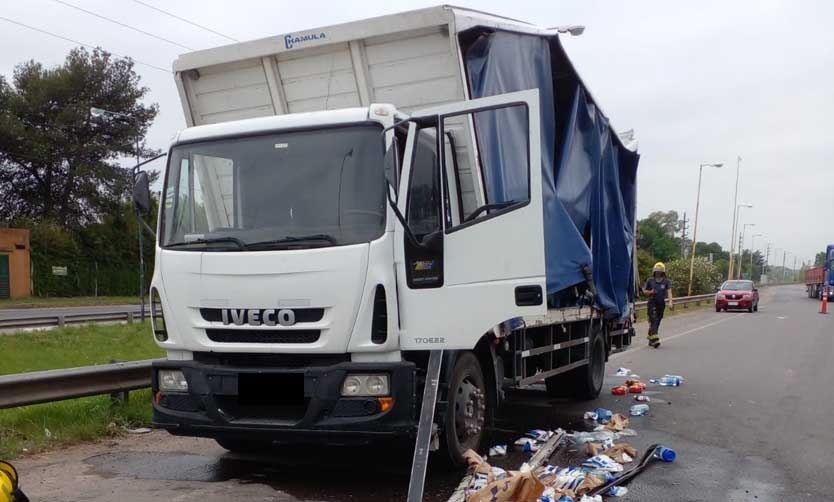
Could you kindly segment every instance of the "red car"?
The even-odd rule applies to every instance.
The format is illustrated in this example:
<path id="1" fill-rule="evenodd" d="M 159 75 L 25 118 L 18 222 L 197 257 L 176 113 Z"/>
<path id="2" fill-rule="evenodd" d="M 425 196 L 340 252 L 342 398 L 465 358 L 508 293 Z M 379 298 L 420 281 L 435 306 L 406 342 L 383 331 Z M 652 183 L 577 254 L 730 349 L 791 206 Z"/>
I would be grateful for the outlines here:
<path id="1" fill-rule="evenodd" d="M 746 310 L 751 313 L 758 311 L 759 297 L 758 289 L 755 287 L 753 282 L 748 280 L 731 280 L 723 283 L 721 287 L 717 289 L 715 300 L 715 309 L 717 313 L 723 310 Z"/>

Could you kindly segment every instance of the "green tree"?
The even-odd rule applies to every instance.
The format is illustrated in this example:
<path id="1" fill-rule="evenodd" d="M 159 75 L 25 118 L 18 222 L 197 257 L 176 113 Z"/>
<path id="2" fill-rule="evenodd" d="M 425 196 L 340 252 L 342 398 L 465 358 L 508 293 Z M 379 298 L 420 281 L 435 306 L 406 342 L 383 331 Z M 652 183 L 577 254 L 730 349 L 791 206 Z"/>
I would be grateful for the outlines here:
<path id="1" fill-rule="evenodd" d="M 705 258 L 696 256 L 694 260 L 692 295 L 711 293 L 722 282 L 723 278 L 718 269 Z M 667 263 L 667 275 L 672 282 L 673 292 L 674 296 L 687 296 L 689 280 L 690 259 L 679 258 Z"/>
<path id="2" fill-rule="evenodd" d="M 680 242 L 660 223 L 654 219 L 646 218 L 638 222 L 638 248 L 647 251 L 658 260 L 663 261 L 669 261 L 680 256 Z"/>
<path id="3" fill-rule="evenodd" d="M 125 200 L 131 184 L 130 170 L 120 166 L 117 159 L 136 154 L 136 141 L 140 142 L 141 156 L 148 156 L 153 152 L 141 146 L 145 133 L 158 112 L 157 104 L 146 105 L 141 102 L 149 88 L 141 86 L 131 59 L 114 57 L 99 48 L 90 52 L 80 47 L 71 51 L 62 65 L 50 69 L 34 61 L 25 62 L 16 67 L 10 83 L 0 76 L 0 222 L 10 222 L 21 219 L 37 222 L 50 221 L 61 227 L 72 229 L 100 221 L 104 215 L 116 212 Z M 93 118 L 89 112 L 92 106 L 128 115 L 129 119 Z"/>
<path id="4" fill-rule="evenodd" d="M 656 222 L 661 229 L 669 236 L 673 237 L 680 230 L 681 224 L 677 211 L 672 210 L 670 211 L 656 211 L 649 214 L 646 219 Z"/>
<path id="5" fill-rule="evenodd" d="M 820 252 L 815 255 L 814 266 L 822 266 L 825 262 L 826 258 L 826 254 L 823 250 L 823 252 Z"/>

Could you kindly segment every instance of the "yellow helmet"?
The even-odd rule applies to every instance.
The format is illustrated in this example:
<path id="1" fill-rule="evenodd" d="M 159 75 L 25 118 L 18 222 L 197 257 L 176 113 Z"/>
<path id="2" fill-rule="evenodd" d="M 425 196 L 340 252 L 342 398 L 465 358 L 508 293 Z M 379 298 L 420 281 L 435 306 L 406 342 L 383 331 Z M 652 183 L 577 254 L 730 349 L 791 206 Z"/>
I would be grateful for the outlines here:
<path id="1" fill-rule="evenodd" d="M 662 262 L 657 262 L 654 266 L 652 271 L 653 273 L 658 272 L 666 273 L 666 268 L 664 263 Z"/>
<path id="2" fill-rule="evenodd" d="M 17 489 L 18 477 L 16 471 L 12 465 L 4 461 L 0 461 L 0 502 L 14 502 Z"/>

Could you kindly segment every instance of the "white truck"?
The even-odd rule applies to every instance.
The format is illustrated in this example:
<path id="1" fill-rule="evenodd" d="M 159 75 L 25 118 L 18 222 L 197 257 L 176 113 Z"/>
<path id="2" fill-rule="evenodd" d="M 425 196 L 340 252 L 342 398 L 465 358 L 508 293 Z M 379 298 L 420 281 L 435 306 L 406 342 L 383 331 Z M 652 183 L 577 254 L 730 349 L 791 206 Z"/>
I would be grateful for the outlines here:
<path id="1" fill-rule="evenodd" d="M 259 449 L 280 441 L 361 441 L 389 437 L 416 437 L 430 354 L 441 354 L 436 407 L 430 407 L 437 437 L 456 463 L 467 448 L 476 448 L 508 389 L 541 385 L 551 394 L 593 399 L 601 391 L 607 354 L 630 343 L 633 333 L 635 179 L 638 157 L 632 141 L 619 138 L 586 89 L 560 44 L 559 31 L 475 11 L 443 6 L 287 34 L 186 54 L 174 61 L 174 72 L 188 126 L 170 145 L 157 231 L 155 269 L 150 293 L 154 338 L 168 354 L 153 370 L 153 423 L 175 434 L 210 437 L 229 450 Z M 134 198 L 147 207 L 147 177 L 140 176 Z"/>

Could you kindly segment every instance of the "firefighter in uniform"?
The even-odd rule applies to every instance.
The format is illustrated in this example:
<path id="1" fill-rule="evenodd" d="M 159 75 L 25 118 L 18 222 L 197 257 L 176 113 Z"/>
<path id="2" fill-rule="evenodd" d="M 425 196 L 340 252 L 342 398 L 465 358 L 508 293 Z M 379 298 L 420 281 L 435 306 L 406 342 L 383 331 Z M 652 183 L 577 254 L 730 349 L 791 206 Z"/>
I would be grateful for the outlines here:
<path id="1" fill-rule="evenodd" d="M 653 266 L 652 276 L 647 280 L 644 291 L 648 297 L 647 308 L 650 325 L 648 333 L 648 342 L 651 347 L 658 348 L 660 345 L 660 340 L 658 335 L 660 323 L 663 317 L 666 304 L 673 308 L 672 287 L 671 282 L 666 276 L 666 269 L 664 263 L 658 262 Z"/>

